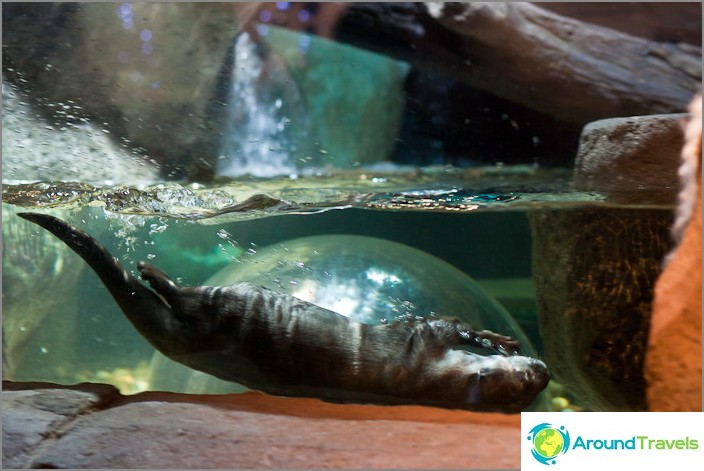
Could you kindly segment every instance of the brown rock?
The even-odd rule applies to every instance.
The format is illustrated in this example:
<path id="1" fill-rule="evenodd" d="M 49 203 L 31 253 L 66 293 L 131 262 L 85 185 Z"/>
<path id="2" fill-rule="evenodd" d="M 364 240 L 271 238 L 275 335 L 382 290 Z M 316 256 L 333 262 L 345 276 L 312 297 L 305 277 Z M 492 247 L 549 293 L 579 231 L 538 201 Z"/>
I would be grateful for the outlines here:
<path id="1" fill-rule="evenodd" d="M 550 11 L 586 22 L 600 25 L 652 40 L 673 43 L 684 42 L 701 47 L 702 23 L 702 8 L 700 2 L 557 2 L 536 2 L 535 4 Z"/>
<path id="2" fill-rule="evenodd" d="M 408 61 L 416 67 L 430 67 L 472 87 L 570 123 L 580 125 L 606 117 L 680 112 L 701 85 L 701 48 L 687 44 L 659 43 L 552 13 L 527 2 L 453 2 L 389 3 L 361 2 L 347 8 L 336 31 L 340 39 Z"/>
<path id="3" fill-rule="evenodd" d="M 646 406 L 643 367 L 650 317 L 653 287 L 660 270 L 662 259 L 670 247 L 671 212 L 667 209 L 614 207 L 605 205 L 542 209 L 529 213 L 533 243 L 533 267 L 539 315 L 538 321 L 545 351 L 545 360 L 554 378 L 563 384 L 579 405 L 598 411 L 644 410 Z"/>
<path id="4" fill-rule="evenodd" d="M 518 468 L 520 461 L 520 419 L 518 415 L 484 414 L 416 406 L 376 406 L 331 404 L 312 399 L 282 398 L 256 393 L 221 396 L 197 396 L 167 393 L 145 393 L 114 400 L 103 409 L 85 413 L 62 428 L 60 436 L 33 446 L 31 461 L 12 460 L 15 448 L 4 449 L 6 462 L 21 466 L 75 468 L 424 468 Z M 37 391 L 4 391 L 3 396 L 3 433 L 23 435 L 26 428 L 15 426 L 17 408 L 12 406 L 19 394 L 37 394 Z M 60 397 L 65 391 L 46 389 L 43 393 Z"/>
<path id="5" fill-rule="evenodd" d="M 690 106 L 692 117 L 686 129 L 686 144 L 682 153 L 682 162 L 680 173 L 684 183 L 677 212 L 676 235 L 681 236 L 680 244 L 668 258 L 668 262 L 662 274 L 657 280 L 646 362 L 647 394 L 649 409 L 655 411 L 702 411 L 702 403 L 702 205 L 701 169 L 702 149 L 702 99 L 699 95 Z"/>
<path id="6" fill-rule="evenodd" d="M 645 204 L 674 204 L 679 186 L 677 175 L 677 169 L 679 162 L 679 150 L 683 145 L 682 124 L 686 114 L 669 114 L 606 119 L 589 123 L 583 128 L 575 164 L 574 185 L 577 190 L 596 191 L 604 194 L 609 202 Z"/>

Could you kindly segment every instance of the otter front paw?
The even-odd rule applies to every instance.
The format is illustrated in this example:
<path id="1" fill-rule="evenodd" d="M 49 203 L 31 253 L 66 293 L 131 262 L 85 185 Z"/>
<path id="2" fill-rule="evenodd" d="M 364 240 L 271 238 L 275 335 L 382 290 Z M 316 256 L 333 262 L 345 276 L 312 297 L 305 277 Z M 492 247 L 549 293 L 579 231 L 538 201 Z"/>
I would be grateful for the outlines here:
<path id="1" fill-rule="evenodd" d="M 464 331 L 460 333 L 461 337 L 465 340 L 467 344 L 474 346 L 492 349 L 505 356 L 520 355 L 520 342 L 510 337 L 498 334 L 488 330 L 483 330 L 481 331 Z"/>

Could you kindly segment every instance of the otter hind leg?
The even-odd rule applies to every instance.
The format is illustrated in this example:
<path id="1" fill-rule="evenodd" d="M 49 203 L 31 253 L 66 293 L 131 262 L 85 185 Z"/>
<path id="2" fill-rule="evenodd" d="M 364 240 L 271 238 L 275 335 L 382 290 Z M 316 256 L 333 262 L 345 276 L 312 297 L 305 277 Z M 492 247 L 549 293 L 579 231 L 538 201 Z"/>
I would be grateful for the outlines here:
<path id="1" fill-rule="evenodd" d="M 148 282 L 153 289 L 166 300 L 170 300 L 175 296 L 179 286 L 164 273 L 154 266 L 141 260 L 137 265 L 141 275 L 141 278 Z"/>

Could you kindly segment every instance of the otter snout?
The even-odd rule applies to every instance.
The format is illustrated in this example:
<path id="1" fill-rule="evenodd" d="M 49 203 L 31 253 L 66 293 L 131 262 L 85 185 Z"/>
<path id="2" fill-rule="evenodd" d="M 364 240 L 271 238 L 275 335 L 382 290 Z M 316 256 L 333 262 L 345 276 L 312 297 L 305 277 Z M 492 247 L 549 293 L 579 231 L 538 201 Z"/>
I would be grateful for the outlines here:
<path id="1" fill-rule="evenodd" d="M 540 360 L 534 358 L 519 356 L 512 356 L 508 357 L 497 355 L 482 357 L 481 368 L 469 377 L 467 383 L 467 402 L 471 404 L 482 403 L 489 406 L 493 405 L 498 410 L 509 412 L 519 412 L 529 406 L 547 385 L 550 378 L 547 366 Z"/>

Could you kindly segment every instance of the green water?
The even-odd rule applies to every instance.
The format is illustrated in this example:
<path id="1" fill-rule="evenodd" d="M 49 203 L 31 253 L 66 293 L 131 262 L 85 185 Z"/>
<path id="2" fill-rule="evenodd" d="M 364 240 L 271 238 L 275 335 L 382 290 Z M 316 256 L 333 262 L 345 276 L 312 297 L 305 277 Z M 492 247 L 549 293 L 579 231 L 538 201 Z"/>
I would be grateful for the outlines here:
<path id="1" fill-rule="evenodd" d="M 55 215 L 81 228 L 101 241 L 133 274 L 138 260 L 148 260 L 185 285 L 200 285 L 223 267 L 244 261 L 263 248 L 301 237 L 325 235 L 359 235 L 397 242 L 437 257 L 474 279 L 478 285 L 505 308 L 541 358 L 545 355 L 545 340 L 539 326 L 539 298 L 536 293 L 534 252 L 538 235 L 531 227 L 530 215 L 539 212 L 606 212 L 631 218 L 640 216 L 661 221 L 664 228 L 669 224 L 670 208 L 620 207 L 607 204 L 601 196 L 570 191 L 567 171 L 552 170 L 541 172 L 520 167 L 497 172 L 473 170 L 442 175 L 396 174 L 368 171 L 336 178 L 316 176 L 283 179 L 226 181 L 212 186 L 170 184 L 147 187 L 95 187 L 71 184 L 6 184 L 3 191 L 3 326 L 5 379 L 74 383 L 88 380 L 114 383 L 128 393 L 150 388 L 149 369 L 155 351 L 131 326 L 93 272 L 58 241 L 49 242 L 40 229 L 14 216 L 17 211 L 37 210 Z M 578 398 L 563 391 L 557 381 L 550 396 L 566 397 L 570 408 L 590 407 Z"/>

